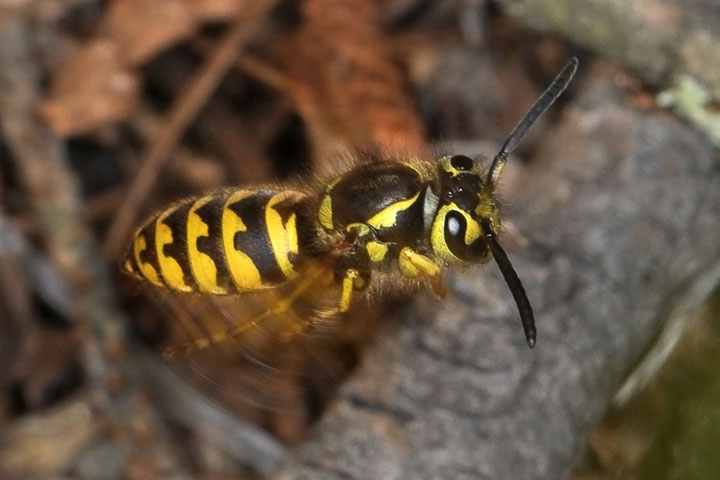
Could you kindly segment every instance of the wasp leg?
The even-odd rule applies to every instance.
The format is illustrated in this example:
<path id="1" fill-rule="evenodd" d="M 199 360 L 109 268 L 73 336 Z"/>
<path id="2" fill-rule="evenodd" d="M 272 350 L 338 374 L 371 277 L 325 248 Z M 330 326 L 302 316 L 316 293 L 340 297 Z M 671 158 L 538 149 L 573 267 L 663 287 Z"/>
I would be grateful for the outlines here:
<path id="1" fill-rule="evenodd" d="M 347 312 L 350 308 L 353 290 L 365 288 L 366 282 L 357 269 L 351 268 L 345 272 L 342 283 L 342 289 L 341 298 L 339 303 L 338 312 L 341 313 Z"/>
<path id="2" fill-rule="evenodd" d="M 442 284 L 442 267 L 427 256 L 421 254 L 408 247 L 404 247 L 400 252 L 398 259 L 398 265 L 399 269 L 403 275 L 409 278 L 418 278 L 422 276 L 429 278 L 434 292 L 439 298 L 444 298 L 446 294 L 446 290 Z"/>
<path id="3" fill-rule="evenodd" d="M 164 357 L 168 360 L 180 355 L 203 350 L 213 345 L 215 345 L 236 337 L 254 328 L 258 328 L 260 323 L 267 318 L 287 312 L 298 299 L 314 285 L 327 270 L 320 268 L 308 273 L 305 279 L 295 286 L 295 288 L 286 296 L 277 302 L 271 307 L 247 321 L 236 327 L 226 331 L 213 334 L 207 337 L 198 339 L 176 347 L 171 347 L 165 350 Z"/>

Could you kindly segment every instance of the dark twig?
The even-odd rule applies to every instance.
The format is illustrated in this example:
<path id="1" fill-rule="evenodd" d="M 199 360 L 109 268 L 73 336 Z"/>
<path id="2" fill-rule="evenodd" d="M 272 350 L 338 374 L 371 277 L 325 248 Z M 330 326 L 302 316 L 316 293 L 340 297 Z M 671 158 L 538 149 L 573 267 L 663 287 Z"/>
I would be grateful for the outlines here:
<path id="1" fill-rule="evenodd" d="M 136 218 L 139 207 L 148 195 L 159 173 L 163 163 L 173 151 L 181 136 L 214 91 L 228 69 L 232 67 L 243 44 L 248 41 L 263 24 L 261 20 L 277 1 L 271 0 L 265 2 L 247 3 L 254 6 L 243 13 L 229 29 L 207 62 L 199 71 L 196 77 L 189 82 L 185 90 L 178 95 L 178 99 L 168 113 L 161 130 L 143 156 L 142 165 L 130 187 L 124 202 L 120 207 L 112 222 L 107 234 L 103 251 L 110 258 L 117 257 Z"/>

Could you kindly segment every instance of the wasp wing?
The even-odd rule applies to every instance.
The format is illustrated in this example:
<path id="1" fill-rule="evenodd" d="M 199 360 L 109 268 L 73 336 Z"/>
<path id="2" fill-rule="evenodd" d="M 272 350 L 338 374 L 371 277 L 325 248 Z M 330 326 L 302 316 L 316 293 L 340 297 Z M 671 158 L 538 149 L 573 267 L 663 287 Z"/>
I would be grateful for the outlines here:
<path id="1" fill-rule="evenodd" d="M 361 296 L 350 311 L 342 314 L 337 311 L 341 290 L 329 268 L 313 264 L 303 267 L 296 279 L 274 288 L 255 293 L 221 296 L 176 293 L 165 289 L 150 287 L 142 289 L 148 302 L 139 320 L 146 323 L 159 322 L 164 332 L 156 343 L 158 350 L 164 352 L 170 365 L 197 386 L 243 416 L 266 423 L 274 415 L 292 419 L 291 424 L 309 424 L 332 396 L 336 387 L 356 363 L 360 351 L 375 329 L 370 326 L 377 317 L 359 314 L 365 310 Z M 289 433 L 271 423 L 270 428 L 286 437 L 293 437 L 294 428 Z"/>

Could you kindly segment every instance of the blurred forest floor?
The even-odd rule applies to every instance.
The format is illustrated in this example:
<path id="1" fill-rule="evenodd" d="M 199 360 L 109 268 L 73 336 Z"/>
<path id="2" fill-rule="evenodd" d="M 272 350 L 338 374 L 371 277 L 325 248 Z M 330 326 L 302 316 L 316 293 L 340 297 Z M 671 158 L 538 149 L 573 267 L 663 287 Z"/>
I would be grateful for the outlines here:
<path id="1" fill-rule="evenodd" d="M 0 372 L 0 474 L 5 478 L 207 478 L 256 478 L 272 471 L 287 454 L 286 445 L 300 442 L 332 398 L 339 381 L 351 372 L 374 335 L 363 332 L 323 353 L 321 374 L 283 375 L 281 364 L 267 394 L 284 408 L 267 408 L 262 400 L 245 398 L 246 364 L 209 366 L 218 370 L 205 386 L 219 402 L 210 401 L 187 386 L 154 350 L 168 339 L 167 327 L 178 311 L 127 281 L 117 264 L 135 227 L 146 215 L 179 198 L 222 186 L 285 180 L 326 170 L 338 158 L 358 151 L 431 156 L 438 141 L 481 138 L 498 145 L 570 56 L 580 54 L 585 76 L 601 70 L 626 92 L 633 108 L 663 116 L 654 94 L 666 89 L 665 101 L 713 136 L 717 120 L 708 105 L 720 90 L 709 86 L 701 111 L 690 101 L 681 79 L 659 65 L 631 74 L 594 56 L 593 48 L 621 63 L 625 60 L 558 27 L 542 25 L 543 17 L 528 7 L 535 21 L 523 19 L 522 2 L 383 0 L 325 0 L 242 2 L 227 0 L 41 0 L 0 2 Z M 590 436 L 590 453 L 576 478 L 616 478 L 617 452 L 605 445 L 618 431 L 601 428 Z M 560 115 L 551 111 L 529 134 L 519 153 L 530 160 Z M 378 318 L 392 318 L 395 304 L 379 310 Z M 572 97 L 572 91 L 558 102 L 558 113 Z M 522 235 L 510 233 L 511 243 L 523 245 Z M 557 33 L 542 33 L 525 26 L 529 23 Z"/>

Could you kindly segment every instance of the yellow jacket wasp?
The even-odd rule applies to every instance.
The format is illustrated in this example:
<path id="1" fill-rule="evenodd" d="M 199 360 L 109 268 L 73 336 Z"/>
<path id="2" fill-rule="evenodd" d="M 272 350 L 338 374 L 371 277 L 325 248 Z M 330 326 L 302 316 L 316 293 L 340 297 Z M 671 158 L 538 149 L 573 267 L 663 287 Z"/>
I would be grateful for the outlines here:
<path id="1" fill-rule="evenodd" d="M 286 296 L 248 322 L 258 326 L 265 318 L 285 312 L 306 295 L 326 272 L 339 292 L 333 306 L 322 312 L 325 317 L 347 312 L 355 295 L 430 282 L 437 293 L 442 292 L 441 275 L 446 266 L 475 264 L 495 260 L 517 304 L 528 347 L 533 348 L 537 337 L 532 307 L 519 278 L 497 238 L 501 223 L 495 191 L 506 161 L 533 124 L 569 85 L 579 62 L 572 58 L 513 130 L 487 170 L 479 160 L 462 155 L 445 156 L 436 161 L 417 159 L 397 159 L 366 161 L 321 182 L 317 188 L 286 189 L 278 185 L 230 189 L 180 201 L 151 217 L 135 234 L 122 266 L 125 271 L 154 285 L 176 291 L 216 295 L 242 294 L 289 286 Z M 185 350 L 198 349 L 239 335 L 247 328 L 246 324 L 187 344 Z"/>

